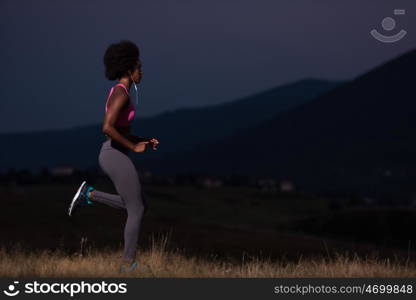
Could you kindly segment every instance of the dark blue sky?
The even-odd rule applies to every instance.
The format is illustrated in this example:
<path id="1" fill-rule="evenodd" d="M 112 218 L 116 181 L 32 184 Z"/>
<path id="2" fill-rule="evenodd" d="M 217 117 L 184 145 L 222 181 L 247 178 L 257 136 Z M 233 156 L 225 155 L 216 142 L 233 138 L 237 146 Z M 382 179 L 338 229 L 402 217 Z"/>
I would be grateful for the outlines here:
<path id="1" fill-rule="evenodd" d="M 102 58 L 107 45 L 122 39 L 130 39 L 140 46 L 144 74 L 140 89 L 138 118 L 182 107 L 210 105 L 231 101 L 260 91 L 307 77 L 338 80 L 352 78 L 390 59 L 416 47 L 416 2 L 412 0 L 338 0 L 215 0 L 207 1 L 173 0 L 110 1 L 104 0 L 38 1 L 2 0 L 0 4 L 0 27 L 2 46 L 0 50 L 1 75 L 0 132 L 36 131 L 46 129 L 59 129 L 102 122 L 106 97 L 111 86 L 116 83 L 105 79 Z M 374 28 L 382 32 L 381 20 L 389 15 L 397 21 L 395 33 L 402 28 L 409 32 L 404 39 L 394 44 L 383 44 L 372 38 L 368 32 Z M 406 16 L 393 16 L 394 8 L 406 8 Z"/>

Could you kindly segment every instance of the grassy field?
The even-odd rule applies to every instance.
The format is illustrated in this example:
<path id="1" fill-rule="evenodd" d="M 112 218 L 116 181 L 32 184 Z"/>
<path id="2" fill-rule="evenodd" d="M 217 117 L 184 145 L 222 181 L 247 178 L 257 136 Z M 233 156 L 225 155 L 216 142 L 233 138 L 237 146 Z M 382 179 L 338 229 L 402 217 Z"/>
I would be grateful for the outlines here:
<path id="1" fill-rule="evenodd" d="M 138 258 L 141 268 L 130 276 L 183 277 L 293 277 L 415 276 L 416 253 L 413 249 L 416 242 L 414 231 L 416 218 L 414 209 L 401 209 L 369 207 L 346 208 L 342 198 L 338 210 L 331 210 L 330 199 L 311 195 L 266 192 L 247 187 L 223 187 L 216 189 L 203 189 L 193 186 L 168 186 L 144 185 L 144 191 L 149 203 L 149 210 L 143 221 L 138 243 L 139 249 Z M 0 213 L 0 277 L 39 276 L 117 276 L 117 262 L 121 252 L 126 212 L 97 203 L 80 209 L 73 218 L 66 215 L 68 205 L 78 185 L 73 183 L 26 185 L 14 187 L 0 187 L 0 199 L 2 206 Z M 115 194 L 114 187 L 105 178 L 95 184 L 96 189 Z"/>
<path id="2" fill-rule="evenodd" d="M 214 256 L 208 256 L 204 258 L 190 257 L 182 253 L 183 249 L 177 249 L 173 251 L 168 249 L 169 235 L 158 236 L 152 236 L 152 246 L 147 250 L 139 251 L 137 259 L 139 263 L 138 269 L 130 273 L 118 273 L 118 263 L 121 251 L 101 250 L 80 247 L 80 251 L 70 256 L 58 250 L 52 251 L 48 250 L 29 252 L 16 246 L 13 250 L 0 249 L 0 277 L 22 278 L 27 277 L 154 277 L 158 278 L 175 277 L 186 278 L 205 277 L 218 278 L 222 277 L 233 278 L 320 277 L 416 277 L 416 267 L 415 262 L 405 262 L 387 259 L 379 259 L 374 253 L 364 258 L 356 255 L 336 254 L 333 258 L 307 259 L 300 257 L 297 262 L 289 262 L 284 260 L 276 261 L 264 257 L 252 256 L 241 257 L 240 262 L 234 262 L 218 259 Z"/>

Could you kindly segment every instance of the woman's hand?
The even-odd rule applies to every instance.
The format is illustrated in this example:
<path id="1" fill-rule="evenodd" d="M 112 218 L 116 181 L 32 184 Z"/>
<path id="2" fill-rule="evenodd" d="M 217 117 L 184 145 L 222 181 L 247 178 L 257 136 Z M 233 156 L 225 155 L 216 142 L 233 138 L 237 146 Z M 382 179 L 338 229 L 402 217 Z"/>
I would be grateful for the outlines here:
<path id="1" fill-rule="evenodd" d="M 141 141 L 143 142 L 138 142 L 140 143 L 135 144 L 133 151 L 137 153 L 142 153 L 146 151 L 147 149 L 147 145 L 151 142 L 147 141 Z"/>
<path id="2" fill-rule="evenodd" d="M 149 139 L 149 142 L 152 146 L 153 150 L 157 150 L 157 146 L 159 143 L 159 142 L 156 138 L 153 138 Z"/>

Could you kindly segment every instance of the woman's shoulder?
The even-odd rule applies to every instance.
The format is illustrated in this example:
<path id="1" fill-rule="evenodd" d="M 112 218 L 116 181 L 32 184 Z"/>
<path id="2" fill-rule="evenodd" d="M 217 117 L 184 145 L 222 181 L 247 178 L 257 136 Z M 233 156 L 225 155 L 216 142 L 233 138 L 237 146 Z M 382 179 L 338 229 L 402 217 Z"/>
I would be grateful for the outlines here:
<path id="1" fill-rule="evenodd" d="M 130 103 L 131 102 L 129 98 L 130 98 L 128 94 L 126 94 L 126 93 L 121 86 L 113 86 L 112 91 L 107 100 L 106 106 L 107 108 L 109 104 L 110 106 L 112 102 L 116 101 L 120 101 L 124 102 L 123 107 L 123 109 L 127 107 Z"/>
<path id="2" fill-rule="evenodd" d="M 120 83 L 119 83 L 114 86 L 113 87 L 114 89 L 123 90 L 124 90 L 127 95 L 129 96 L 129 93 L 127 89 L 124 84 Z"/>

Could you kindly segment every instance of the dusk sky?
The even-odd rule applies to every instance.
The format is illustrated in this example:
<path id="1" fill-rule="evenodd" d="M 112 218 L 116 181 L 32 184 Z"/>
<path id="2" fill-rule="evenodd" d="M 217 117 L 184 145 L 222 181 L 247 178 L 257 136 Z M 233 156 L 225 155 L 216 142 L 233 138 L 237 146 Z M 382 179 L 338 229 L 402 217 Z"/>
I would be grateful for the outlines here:
<path id="1" fill-rule="evenodd" d="M 125 39 L 134 41 L 140 48 L 144 74 L 139 89 L 138 118 L 155 115 L 162 112 L 185 107 L 195 107 L 224 103 L 271 88 L 305 78 L 337 80 L 351 79 L 376 66 L 416 47 L 416 0 L 356 0 L 352 1 L 316 0 L 214 0 L 208 1 L 170 0 L 110 1 L 104 0 L 38 1 L 1 0 L 0 5 L 1 39 L 0 57 L 1 71 L 0 132 L 4 133 L 66 128 L 101 123 L 103 119 L 105 100 L 114 81 L 108 81 L 104 76 L 103 54 L 109 44 Z M 376 40 L 368 33 L 373 29 L 390 36 L 404 28 L 408 34 L 399 42 L 387 44 Z M 392 17 L 396 22 L 396 28 L 388 32 L 382 29 L 381 22 L 386 17 Z M 405 15 L 393 15 L 393 9 L 406 9 Z M 134 101 L 134 87 L 130 91 Z"/>

